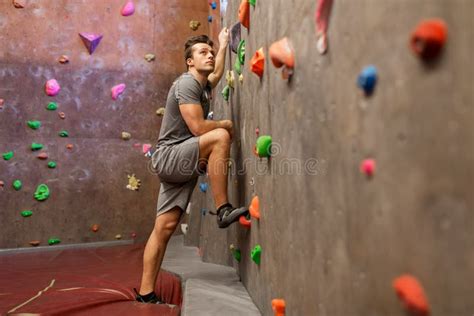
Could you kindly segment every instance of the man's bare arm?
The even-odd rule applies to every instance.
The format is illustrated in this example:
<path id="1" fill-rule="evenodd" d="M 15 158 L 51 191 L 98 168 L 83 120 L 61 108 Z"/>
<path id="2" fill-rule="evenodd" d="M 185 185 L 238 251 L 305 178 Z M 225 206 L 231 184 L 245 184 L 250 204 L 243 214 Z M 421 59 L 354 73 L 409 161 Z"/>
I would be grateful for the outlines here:
<path id="1" fill-rule="evenodd" d="M 229 133 L 232 133 L 232 122 L 229 120 L 222 120 L 218 121 L 210 120 L 205 120 L 203 117 L 203 113 L 201 105 L 195 104 L 183 104 L 179 106 L 181 114 L 189 129 L 194 136 L 199 136 L 212 130 L 219 128 L 223 128 L 229 131 Z"/>

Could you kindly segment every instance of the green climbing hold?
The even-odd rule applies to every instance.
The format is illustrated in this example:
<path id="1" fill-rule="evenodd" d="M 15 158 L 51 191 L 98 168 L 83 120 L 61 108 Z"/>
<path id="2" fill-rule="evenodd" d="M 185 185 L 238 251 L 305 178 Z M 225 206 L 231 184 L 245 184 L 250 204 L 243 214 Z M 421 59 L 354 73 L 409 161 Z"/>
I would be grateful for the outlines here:
<path id="1" fill-rule="evenodd" d="M 249 0 L 249 2 L 248 0 L 249 4 L 253 6 L 254 8 L 256 4 L 256 0 Z"/>
<path id="2" fill-rule="evenodd" d="M 64 131 L 59 132 L 59 136 L 62 137 L 68 137 L 69 135 L 67 131 L 63 130 Z"/>
<path id="3" fill-rule="evenodd" d="M 238 58 L 237 58 L 234 64 L 234 69 L 236 72 L 236 73 L 240 75 L 242 72 L 242 66 Z"/>
<path id="4" fill-rule="evenodd" d="M 27 124 L 29 127 L 35 130 L 41 127 L 41 122 L 39 121 L 28 121 Z"/>
<path id="5" fill-rule="evenodd" d="M 43 201 L 47 199 L 50 195 L 49 188 L 44 184 L 40 184 L 37 188 L 35 193 L 34 194 L 34 198 L 39 201 Z"/>
<path id="6" fill-rule="evenodd" d="M 34 213 L 30 210 L 25 210 L 21 212 L 21 216 L 25 217 L 29 217 Z"/>
<path id="7" fill-rule="evenodd" d="M 59 238 L 51 238 L 49 239 L 48 240 L 48 244 L 50 245 L 59 244 L 61 242 Z"/>
<path id="8" fill-rule="evenodd" d="M 56 168 L 57 164 L 53 161 L 49 161 L 51 162 L 48 162 L 48 167 L 52 169 L 55 168 Z"/>
<path id="9" fill-rule="evenodd" d="M 11 159 L 14 155 L 14 152 L 12 151 L 4 153 L 3 154 L 3 159 L 7 161 Z"/>
<path id="10" fill-rule="evenodd" d="M 241 260 L 241 253 L 240 249 L 236 249 L 232 251 L 233 256 L 236 261 L 240 262 Z"/>
<path id="11" fill-rule="evenodd" d="M 222 93 L 221 91 L 223 97 L 225 101 L 228 101 L 229 100 L 230 88 L 227 84 L 222 91 Z"/>
<path id="12" fill-rule="evenodd" d="M 43 145 L 39 143 L 32 143 L 31 148 L 32 151 L 36 151 L 42 149 L 43 147 Z"/>
<path id="13" fill-rule="evenodd" d="M 57 103 L 53 102 L 51 102 L 47 105 L 46 109 L 47 107 L 47 110 L 53 111 L 57 109 L 58 108 Z"/>
<path id="14" fill-rule="evenodd" d="M 245 64 L 245 40 L 241 40 L 239 43 L 237 50 L 237 54 L 240 64 L 243 65 Z"/>
<path id="15" fill-rule="evenodd" d="M 257 139 L 256 146 L 256 151 L 259 157 L 271 157 L 271 153 L 272 137 L 267 135 L 262 135 Z"/>
<path id="16" fill-rule="evenodd" d="M 22 182 L 19 180 L 15 180 L 12 185 L 15 190 L 18 191 L 22 188 Z"/>
<path id="17" fill-rule="evenodd" d="M 259 265 L 261 261 L 261 255 L 262 249 L 260 245 L 256 245 L 251 252 L 251 258 L 255 263 Z"/>

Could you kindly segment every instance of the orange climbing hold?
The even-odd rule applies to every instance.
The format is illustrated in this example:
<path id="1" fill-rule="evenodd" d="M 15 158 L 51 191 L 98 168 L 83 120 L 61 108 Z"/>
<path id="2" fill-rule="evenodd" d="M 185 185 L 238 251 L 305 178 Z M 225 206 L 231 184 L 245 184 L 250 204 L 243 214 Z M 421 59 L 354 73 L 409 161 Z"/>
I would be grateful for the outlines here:
<path id="1" fill-rule="evenodd" d="M 265 58 L 264 54 L 263 47 L 258 50 L 255 53 L 250 62 L 250 67 L 251 71 L 258 75 L 261 78 L 263 76 L 264 70 Z"/>
<path id="2" fill-rule="evenodd" d="M 93 232 L 97 232 L 99 230 L 100 226 L 97 224 L 93 224 L 91 228 L 91 229 Z"/>
<path id="3" fill-rule="evenodd" d="M 410 45 L 413 51 L 419 56 L 427 59 L 436 57 L 441 51 L 445 44 L 447 37 L 447 28 L 446 24 L 443 20 L 439 19 L 430 19 L 421 22 L 412 33 L 410 41 Z"/>
<path id="4" fill-rule="evenodd" d="M 240 216 L 239 221 L 239 222 L 242 226 L 246 228 L 250 228 L 251 226 L 251 220 L 247 218 L 245 217 L 247 216 Z"/>
<path id="5" fill-rule="evenodd" d="M 426 296 L 424 292 L 423 288 L 419 282 L 414 276 L 408 275 L 403 275 L 396 278 L 393 282 L 393 286 L 396 292 L 399 297 L 404 303 L 407 308 L 412 311 L 417 313 L 419 315 L 429 315 L 429 308 Z"/>
<path id="6" fill-rule="evenodd" d="M 73 145 L 72 144 L 68 144 L 67 143 L 66 148 L 70 150 L 73 149 Z"/>
<path id="7" fill-rule="evenodd" d="M 43 153 L 38 154 L 37 158 L 40 159 L 44 160 L 48 158 L 48 154 L 43 152 Z"/>
<path id="8" fill-rule="evenodd" d="M 242 0 L 240 5 L 239 8 L 239 13 L 238 15 L 241 25 L 248 29 L 249 29 L 250 23 L 250 5 L 248 1 L 249 0 Z"/>
<path id="9" fill-rule="evenodd" d="M 270 57 L 274 66 L 278 68 L 285 66 L 284 70 L 282 74 L 284 79 L 288 79 L 291 74 L 292 76 L 293 69 L 295 65 L 294 55 L 294 51 L 287 37 L 285 37 L 280 40 L 275 42 L 270 46 L 269 51 Z"/>
<path id="10" fill-rule="evenodd" d="M 281 299 L 273 299 L 272 302 L 272 309 L 274 312 L 274 316 L 284 316 L 285 314 L 286 305 L 285 300 Z"/>
<path id="11" fill-rule="evenodd" d="M 258 196 L 253 197 L 253 198 L 249 207 L 249 212 L 251 216 L 257 219 L 260 219 L 259 199 Z"/>

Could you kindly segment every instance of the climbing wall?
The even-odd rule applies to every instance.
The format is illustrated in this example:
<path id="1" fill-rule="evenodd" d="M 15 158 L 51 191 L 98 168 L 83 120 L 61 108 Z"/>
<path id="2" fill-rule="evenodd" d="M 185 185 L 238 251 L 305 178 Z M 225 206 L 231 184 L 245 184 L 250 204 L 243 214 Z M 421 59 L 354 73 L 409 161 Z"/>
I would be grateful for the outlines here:
<path id="1" fill-rule="evenodd" d="M 186 237 L 186 243 L 199 246 L 204 261 L 235 266 L 250 294 L 264 315 L 272 315 L 272 299 L 284 299 L 287 315 L 408 315 L 405 310 L 434 315 L 471 315 L 474 308 L 474 232 L 474 109 L 474 68 L 472 64 L 474 2 L 467 0 L 400 1 L 334 0 L 331 10 L 327 7 L 332 1 L 257 1 L 248 6 L 250 28 L 242 28 L 241 39 L 245 41 L 245 63 L 242 67 L 243 82 L 239 83 L 235 65 L 238 54 L 228 52 L 225 70 L 233 70 L 235 81 L 227 102 L 220 93 L 227 83 L 224 79 L 218 87 L 213 110 L 215 119 L 233 118 L 235 126 L 235 137 L 232 145 L 229 190 L 233 205 L 248 205 L 258 195 L 260 219 L 252 217 L 250 229 L 238 223 L 225 230 L 218 230 L 215 219 L 205 210 L 215 210 L 211 196 L 212 185 L 205 193 L 196 187 L 189 225 L 194 227 Z M 264 135 L 272 136 L 271 158 L 258 157 L 253 153 L 257 138 Z M 239 1 L 229 1 L 222 25 L 230 27 L 239 21 Z M 270 46 L 284 37 L 288 39 L 294 54 L 294 67 L 285 48 L 274 51 L 277 69 L 269 56 Z M 256 51 L 262 47 L 265 56 L 263 76 L 258 56 L 250 63 Z M 432 18 L 441 19 L 424 25 L 419 23 Z M 208 177 L 201 177 L 199 183 L 209 183 Z M 288 79 L 282 78 L 282 74 L 294 73 Z M 262 248 L 258 259 L 257 244 Z M 275 300 L 274 309 L 282 307 Z M 200 230 L 193 226 L 200 222 Z M 315 15 L 319 22 L 316 30 Z"/>
<path id="2" fill-rule="evenodd" d="M 0 247 L 30 247 L 30 242 L 44 246 L 51 242 L 74 243 L 136 238 L 140 241 L 146 240 L 153 226 L 159 185 L 159 180 L 149 167 L 149 159 L 144 154 L 149 144 L 154 145 L 158 136 L 161 119 L 155 112 L 164 105 L 168 90 L 174 80 L 185 68 L 183 53 L 184 42 L 189 36 L 208 32 L 208 3 L 191 0 L 169 1 L 140 0 L 134 2 L 134 8 L 124 6 L 131 1 L 94 1 L 18 0 L 20 1 L 0 1 L 0 141 L 0 171 Z M 42 201 L 35 200 L 34 194 L 39 184 L 45 184 L 49 190 L 49 197 Z M 96 49 L 91 53 L 78 33 L 91 33 L 90 44 Z M 53 89 L 46 93 L 46 82 L 54 78 L 60 86 L 59 94 Z M 128 176 L 134 176 L 142 182 L 138 190 L 130 190 Z M 125 91 L 113 95 L 111 88 L 125 83 Z M 200 26 L 195 32 L 188 27 L 191 20 L 200 21 Z M 22 187 L 17 191 L 13 186 L 15 180 L 21 180 Z M 33 151 L 31 143 L 41 144 L 44 148 Z M 154 54 L 156 59 L 148 61 L 144 58 L 148 54 Z M 131 134 L 128 140 L 122 139 L 122 131 Z M 23 218 L 21 211 L 31 211 L 31 216 Z M 56 168 L 48 168 L 48 162 L 56 162 Z M 103 38 L 96 44 L 99 34 Z"/>

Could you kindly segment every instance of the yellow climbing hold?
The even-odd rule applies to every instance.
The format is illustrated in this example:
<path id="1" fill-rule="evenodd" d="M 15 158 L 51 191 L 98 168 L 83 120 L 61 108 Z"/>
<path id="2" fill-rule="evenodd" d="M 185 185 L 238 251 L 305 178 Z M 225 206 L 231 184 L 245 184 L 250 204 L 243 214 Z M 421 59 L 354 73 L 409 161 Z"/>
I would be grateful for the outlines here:
<path id="1" fill-rule="evenodd" d="M 126 187 L 127 189 L 137 191 L 139 188 L 141 184 L 141 181 L 135 177 L 135 174 L 131 174 L 133 175 L 128 175 L 129 183 Z"/>

